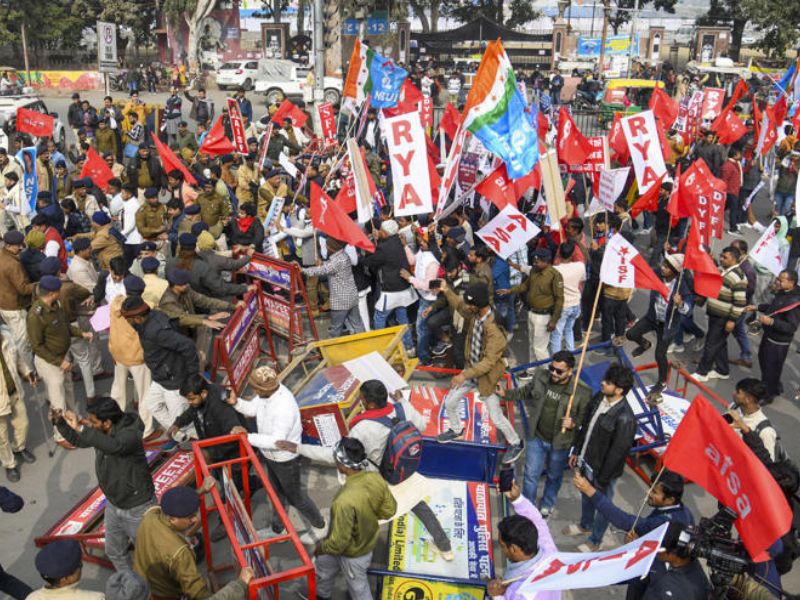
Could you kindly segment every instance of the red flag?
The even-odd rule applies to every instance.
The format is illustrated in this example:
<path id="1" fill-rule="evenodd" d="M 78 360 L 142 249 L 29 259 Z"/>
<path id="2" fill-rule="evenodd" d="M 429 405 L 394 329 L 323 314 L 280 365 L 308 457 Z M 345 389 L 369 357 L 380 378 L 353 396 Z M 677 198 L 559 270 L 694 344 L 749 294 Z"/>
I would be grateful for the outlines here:
<path id="1" fill-rule="evenodd" d="M 182 172 L 184 176 L 184 180 L 191 185 L 197 185 L 197 180 L 183 163 L 168 146 L 159 140 L 158 136 L 153 136 L 153 140 L 161 160 L 162 166 L 167 174 L 173 170 L 178 170 Z"/>
<path id="2" fill-rule="evenodd" d="M 345 213 L 349 214 L 357 211 L 354 174 L 351 171 L 348 176 L 344 178 L 340 190 L 336 196 L 336 201 Z"/>
<path id="3" fill-rule="evenodd" d="M 613 119 L 609 133 L 608 139 L 609 143 L 609 147 L 615 151 L 617 161 L 621 164 L 626 164 L 630 155 L 626 137 L 622 128 L 621 121 L 621 117 L 620 113 L 615 113 Z"/>
<path id="4" fill-rule="evenodd" d="M 375 252 L 375 247 L 358 225 L 350 218 L 346 212 L 323 191 L 317 183 L 311 181 L 311 201 L 310 205 L 313 227 L 336 239 L 371 252 Z"/>
<path id="5" fill-rule="evenodd" d="M 395 107 L 387 108 L 383 109 L 383 114 L 387 117 L 392 117 L 413 112 L 417 112 L 419 109 L 418 103 L 422 101 L 423 96 L 419 89 L 407 78 L 401 86 L 400 99 Z"/>
<path id="6" fill-rule="evenodd" d="M 450 103 L 448 103 L 445 108 L 438 127 L 443 130 L 448 137 L 452 140 L 454 139 L 459 125 L 461 121 L 461 116 L 455 107 Z"/>
<path id="7" fill-rule="evenodd" d="M 719 142 L 724 145 L 728 145 L 734 143 L 747 133 L 747 128 L 739 117 L 730 108 L 726 108 L 713 122 L 711 128 L 719 137 Z"/>
<path id="8" fill-rule="evenodd" d="M 537 116 L 537 133 L 539 138 L 545 138 L 550 128 L 550 124 L 549 119 L 542 111 L 538 111 Z"/>
<path id="9" fill-rule="evenodd" d="M 636 218 L 642 211 L 657 212 L 658 210 L 659 197 L 661 189 L 661 186 L 666 175 L 665 172 L 648 190 L 645 194 L 641 195 L 637 201 L 632 206 L 630 210 L 631 217 Z"/>
<path id="10" fill-rule="evenodd" d="M 678 162 L 675 174 L 673 186 L 668 202 L 666 210 L 671 216 L 671 221 L 673 228 L 678 222 L 681 217 L 679 215 L 681 209 L 678 205 L 679 203 L 678 196 L 680 188 L 681 170 L 681 164 Z"/>
<path id="11" fill-rule="evenodd" d="M 587 158 L 591 153 L 593 149 L 589 142 L 578 129 L 566 108 L 562 106 L 559 113 L 557 141 L 558 159 L 559 163 L 570 165 L 581 165 L 585 163 Z"/>
<path id="12" fill-rule="evenodd" d="M 281 126 L 282 126 L 284 118 L 290 118 L 295 127 L 303 128 L 305 125 L 308 117 L 303 111 L 287 99 L 283 101 L 279 108 L 273 115 L 271 121 Z"/>
<path id="13" fill-rule="evenodd" d="M 696 293 L 707 298 L 717 298 L 722 285 L 722 277 L 712 258 L 702 246 L 696 220 L 693 219 L 690 229 L 685 251 L 684 268 L 692 270 L 694 274 L 694 288 Z"/>
<path id="14" fill-rule="evenodd" d="M 740 79 L 737 84 L 731 97 L 726 107 L 732 109 L 741 99 L 747 95 L 750 95 L 750 90 L 745 80 Z"/>
<path id="15" fill-rule="evenodd" d="M 665 92 L 661 89 L 656 87 L 653 91 L 649 104 L 649 107 L 653 112 L 656 119 L 660 120 L 662 125 L 668 129 L 674 124 L 678 116 L 678 103 Z"/>
<path id="16" fill-rule="evenodd" d="M 775 119 L 776 127 L 782 126 L 788 112 L 788 107 L 786 97 L 785 95 L 781 95 L 779 99 L 775 103 L 772 107 Z"/>
<path id="17" fill-rule="evenodd" d="M 668 212 L 677 219 L 693 216 L 696 207 L 697 197 L 705 191 L 705 181 L 712 176 L 710 170 L 703 159 L 697 159 L 681 176 L 676 175 L 677 189 L 674 189 L 667 208 Z"/>
<path id="18" fill-rule="evenodd" d="M 433 161 L 434 165 L 441 163 L 441 156 L 440 151 L 438 147 L 431 138 L 426 135 L 425 137 L 427 153 L 429 158 Z"/>
<path id="19" fill-rule="evenodd" d="M 108 183 L 114 176 L 111 170 L 101 156 L 96 152 L 92 146 L 89 146 L 86 155 L 86 160 L 80 174 L 80 178 L 89 177 L 98 187 L 104 191 L 108 191 Z"/>
<path id="20" fill-rule="evenodd" d="M 600 278 L 601 282 L 611 286 L 631 289 L 650 289 L 658 292 L 666 299 L 669 293 L 666 286 L 632 244 L 621 234 L 614 234 L 607 242 L 600 269 Z"/>
<path id="21" fill-rule="evenodd" d="M 427 157 L 430 180 L 430 184 L 432 195 L 432 199 L 434 206 L 438 203 L 439 189 L 441 185 L 441 178 L 436 168 L 436 164 L 430 153 L 428 153 Z M 426 140 L 429 140 L 426 135 Z"/>
<path id="22" fill-rule="evenodd" d="M 202 144 L 199 149 L 198 153 L 205 153 L 211 155 L 222 155 L 234 153 L 236 150 L 232 142 L 226 137 L 221 115 L 215 123 L 204 139 Z M 265 146 L 267 142 L 265 139 Z"/>
<path id="23" fill-rule="evenodd" d="M 701 394 L 694 399 L 669 443 L 663 457 L 663 466 L 686 477 L 703 488 L 738 515 L 735 526 L 751 557 L 758 560 L 765 550 L 790 529 L 792 512 L 778 484 L 763 464 L 713 406 Z"/>
<path id="24" fill-rule="evenodd" d="M 502 211 L 508 204 L 516 207 L 517 197 L 514 183 L 508 177 L 505 163 L 502 163 L 474 188 L 477 192 L 495 204 Z"/>
<path id="25" fill-rule="evenodd" d="M 539 189 L 541 185 L 541 168 L 539 162 L 537 162 L 533 170 L 526 175 L 513 181 L 514 188 L 517 199 L 523 195 L 527 190 L 532 188 Z"/>
<path id="26" fill-rule="evenodd" d="M 49 137 L 53 135 L 54 118 L 52 116 L 32 110 L 21 107 L 17 109 L 16 118 L 16 128 L 18 132 L 29 133 L 38 137 Z"/>

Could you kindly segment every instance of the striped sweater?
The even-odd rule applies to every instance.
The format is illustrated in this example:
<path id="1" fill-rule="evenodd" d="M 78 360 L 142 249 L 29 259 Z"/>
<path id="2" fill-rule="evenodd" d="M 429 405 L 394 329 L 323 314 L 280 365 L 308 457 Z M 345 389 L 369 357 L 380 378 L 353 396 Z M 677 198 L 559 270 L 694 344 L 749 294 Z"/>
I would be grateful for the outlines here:
<path id="1" fill-rule="evenodd" d="M 717 298 L 709 298 L 707 302 L 707 315 L 725 318 L 731 321 L 736 321 L 742 315 L 746 305 L 747 279 L 742 269 L 738 266 L 734 266 L 727 270 L 722 272 L 722 286 Z"/>

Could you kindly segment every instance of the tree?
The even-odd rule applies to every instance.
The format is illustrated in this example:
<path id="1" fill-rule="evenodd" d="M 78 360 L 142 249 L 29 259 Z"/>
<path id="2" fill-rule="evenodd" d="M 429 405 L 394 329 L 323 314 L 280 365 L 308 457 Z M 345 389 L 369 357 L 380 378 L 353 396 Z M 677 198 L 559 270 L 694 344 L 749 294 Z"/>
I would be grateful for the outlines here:
<path id="1" fill-rule="evenodd" d="M 729 57 L 735 61 L 739 61 L 743 32 L 750 18 L 749 12 L 746 8 L 744 0 L 710 0 L 709 11 L 697 21 L 699 25 L 731 25 L 731 44 L 729 50 Z M 780 6 L 779 10 L 783 10 L 792 2 L 774 2 Z M 769 1 L 759 0 L 765 4 L 770 4 Z"/>
<path id="2" fill-rule="evenodd" d="M 145 45 L 153 41 L 156 22 L 156 0 L 72 0 L 72 15 L 92 15 L 94 20 L 113 22 L 122 28 L 126 28 L 132 32 L 137 56 L 140 45 Z M 118 44 L 125 44 L 122 36 L 118 35 Z"/>
<path id="3" fill-rule="evenodd" d="M 756 31 L 761 32 L 765 35 L 759 40 L 757 46 L 771 57 L 778 58 L 784 57 L 787 48 L 798 42 L 798 34 L 797 25 L 800 21 L 800 5 L 796 2 L 765 2 L 761 0 L 744 0 L 745 11 L 749 14 Z"/>
<path id="4" fill-rule="evenodd" d="M 182 19 L 188 27 L 188 36 L 186 42 L 187 59 L 191 70 L 197 69 L 199 62 L 199 28 L 203 20 L 208 17 L 215 7 L 218 0 L 164 0 L 163 10 L 168 19 L 175 25 Z"/>
<path id="5" fill-rule="evenodd" d="M 409 0 L 409 5 L 414 14 L 420 21 L 423 33 L 436 33 L 438 30 L 438 23 L 441 12 L 442 4 L 442 0 Z"/>
<path id="6" fill-rule="evenodd" d="M 521 27 L 526 24 L 537 19 L 541 16 L 541 12 L 537 10 L 533 7 L 533 3 L 528 0 L 511 0 L 510 5 L 511 13 L 510 18 L 505 25 L 511 29 L 515 29 Z"/>
<path id="7" fill-rule="evenodd" d="M 616 3 L 616 9 L 627 9 L 625 10 L 619 10 L 613 9 L 609 16 L 608 23 L 609 27 L 613 30 L 614 35 L 617 35 L 621 26 L 630 21 L 635 4 L 635 0 L 618 0 Z M 673 14 L 675 13 L 675 6 L 678 0 L 647 0 L 639 3 L 640 10 L 645 6 L 652 3 L 654 9 L 658 10 L 662 9 L 667 12 Z"/>

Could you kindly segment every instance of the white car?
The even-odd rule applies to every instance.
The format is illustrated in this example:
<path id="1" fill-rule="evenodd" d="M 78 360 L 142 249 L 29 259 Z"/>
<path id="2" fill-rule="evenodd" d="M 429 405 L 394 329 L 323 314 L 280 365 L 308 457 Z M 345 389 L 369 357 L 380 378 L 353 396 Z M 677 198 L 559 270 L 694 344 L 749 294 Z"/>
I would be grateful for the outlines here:
<path id="1" fill-rule="evenodd" d="M 0 147 L 11 149 L 9 143 L 11 135 L 16 132 L 16 116 L 18 108 L 24 108 L 49 115 L 54 117 L 52 137 L 57 147 L 62 153 L 66 151 L 66 130 L 57 113 L 49 111 L 41 98 L 34 95 L 13 95 L 11 96 L 0 96 Z M 34 143 L 38 144 L 40 138 L 34 137 Z"/>
<path id="2" fill-rule="evenodd" d="M 226 62 L 217 70 L 216 79 L 217 86 L 221 90 L 242 87 L 246 90 L 252 90 L 255 82 L 260 75 L 259 60 L 235 60 Z"/>
<path id="3" fill-rule="evenodd" d="M 278 104 L 284 99 L 303 99 L 307 91 L 307 77 L 312 68 L 307 66 L 299 65 L 289 60 L 263 60 L 262 65 L 263 70 L 255 85 L 255 91 L 266 95 L 268 104 Z M 323 83 L 324 91 L 324 101 L 334 104 L 340 102 L 343 84 L 342 79 L 326 76 Z"/>

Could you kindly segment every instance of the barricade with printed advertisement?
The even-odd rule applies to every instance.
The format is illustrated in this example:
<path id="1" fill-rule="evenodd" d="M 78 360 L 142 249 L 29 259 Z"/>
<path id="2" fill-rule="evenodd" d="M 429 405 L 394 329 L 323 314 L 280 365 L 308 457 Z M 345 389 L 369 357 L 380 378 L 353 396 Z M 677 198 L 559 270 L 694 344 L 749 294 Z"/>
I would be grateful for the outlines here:
<path id="1" fill-rule="evenodd" d="M 261 293 L 269 330 L 274 336 L 273 347 L 277 347 L 277 355 L 287 363 L 291 361 L 297 351 L 310 342 L 319 339 L 299 265 L 274 258 L 256 252 L 244 269 L 244 274 L 261 283 Z"/>
<path id="2" fill-rule="evenodd" d="M 238 395 L 244 389 L 248 375 L 253 367 L 257 366 L 265 360 L 270 361 L 277 367 L 277 361 L 270 328 L 264 326 L 268 318 L 261 291 L 261 284 L 257 282 L 256 290 L 247 293 L 243 300 L 244 306 L 236 309 L 226 326 L 214 340 L 214 345 L 211 375 L 214 380 L 221 374 L 220 384 L 231 387 Z"/>
<path id="3" fill-rule="evenodd" d="M 106 499 L 100 487 L 96 487 L 42 535 L 34 539 L 36 547 L 42 547 L 59 539 L 75 539 L 81 543 L 84 561 L 95 563 L 108 568 L 113 568 L 104 553 L 105 545 L 103 517 Z M 159 500 L 165 491 L 177 485 L 185 485 L 193 480 L 193 457 L 191 453 L 181 452 L 168 455 L 158 451 L 147 451 L 146 456 L 152 470 L 156 499 Z"/>

